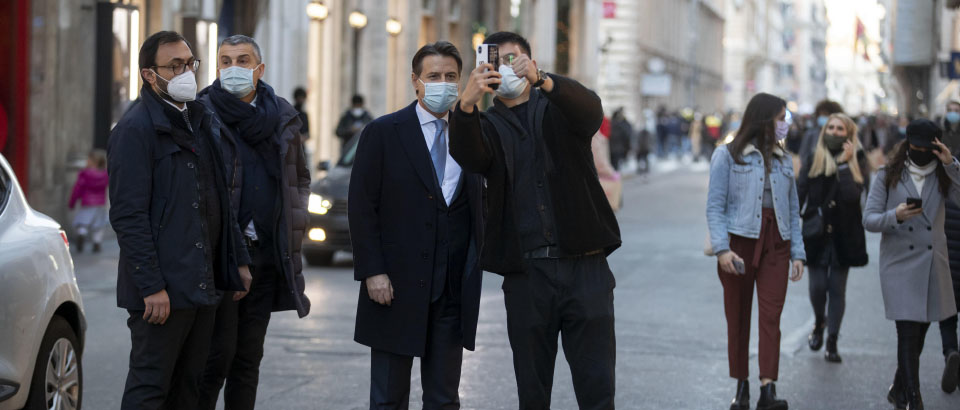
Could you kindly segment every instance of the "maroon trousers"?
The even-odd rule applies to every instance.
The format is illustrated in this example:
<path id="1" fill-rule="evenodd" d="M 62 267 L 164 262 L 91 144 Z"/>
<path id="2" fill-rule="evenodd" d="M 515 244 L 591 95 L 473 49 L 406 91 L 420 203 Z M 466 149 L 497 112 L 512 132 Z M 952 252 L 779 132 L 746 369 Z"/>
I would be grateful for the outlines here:
<path id="1" fill-rule="evenodd" d="M 753 292 L 755 282 L 759 305 L 759 358 L 760 378 L 778 379 L 780 345 L 780 319 L 786 295 L 790 265 L 790 241 L 784 241 L 780 236 L 773 208 L 762 210 L 762 223 L 759 238 L 753 239 L 732 235 L 730 239 L 730 249 L 743 259 L 745 264 L 745 275 L 724 273 L 718 266 L 718 274 L 724 290 L 724 305 L 728 331 L 728 355 L 730 376 L 738 380 L 746 380 L 749 375 L 749 348 Z"/>

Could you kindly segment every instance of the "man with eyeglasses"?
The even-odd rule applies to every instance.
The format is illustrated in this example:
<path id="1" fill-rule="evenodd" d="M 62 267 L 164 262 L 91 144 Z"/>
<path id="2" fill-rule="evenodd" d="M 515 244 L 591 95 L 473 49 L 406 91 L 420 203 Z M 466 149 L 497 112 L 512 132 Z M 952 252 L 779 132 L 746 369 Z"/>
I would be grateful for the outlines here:
<path id="1" fill-rule="evenodd" d="M 195 72 L 199 66 L 186 39 L 176 32 L 165 31 L 149 36 L 139 51 L 139 73 L 143 80 L 139 103 L 131 108 L 112 130 L 108 145 L 108 163 L 111 223 L 116 232 L 120 249 L 117 288 L 118 306 L 128 310 L 132 345 L 121 409 L 197 409 L 200 380 L 211 341 L 217 304 L 223 291 L 246 291 L 251 279 L 247 267 L 248 259 L 230 206 L 223 160 L 219 148 L 219 122 L 197 102 Z"/>
<path id="2" fill-rule="evenodd" d="M 349 187 L 348 210 L 356 279 L 361 281 L 354 340 L 371 348 L 370 410 L 405 409 L 409 408 L 410 374 L 414 357 L 420 357 L 424 409 L 460 409 L 459 386 L 463 348 L 474 350 L 482 276 L 477 263 L 482 227 L 482 183 L 478 175 L 464 173 L 449 154 L 449 111 L 457 100 L 462 60 L 454 45 L 444 40 L 421 47 L 413 58 L 411 80 L 418 99 L 401 110 L 376 119 L 365 127 L 359 139 Z"/>
<path id="3" fill-rule="evenodd" d="M 301 244 L 306 227 L 310 177 L 300 140 L 301 123 L 298 111 L 288 102 L 275 94 L 274 89 L 262 79 L 266 69 L 259 46 L 251 37 L 235 34 L 223 40 L 218 49 L 218 79 L 200 93 L 198 100 L 212 111 L 221 124 L 221 146 L 225 161 L 231 195 L 231 206 L 238 218 L 238 226 L 244 231 L 253 279 L 249 294 L 238 292 L 223 298 L 217 310 L 215 330 L 201 389 L 201 408 L 214 410 L 222 387 L 225 410 L 254 409 L 265 338 L 272 311 L 296 310 L 301 318 L 308 314 L 311 304 L 305 295 L 302 271 Z"/>

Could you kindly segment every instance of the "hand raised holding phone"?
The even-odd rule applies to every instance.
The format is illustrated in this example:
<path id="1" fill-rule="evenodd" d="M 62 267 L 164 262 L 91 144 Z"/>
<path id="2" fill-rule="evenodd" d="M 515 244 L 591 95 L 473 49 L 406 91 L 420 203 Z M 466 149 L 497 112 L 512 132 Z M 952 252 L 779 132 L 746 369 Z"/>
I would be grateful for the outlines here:
<path id="1" fill-rule="evenodd" d="M 499 59 L 498 49 L 496 45 L 483 44 L 479 46 L 477 50 L 477 66 L 471 73 L 467 82 L 466 86 L 461 95 L 460 107 L 462 111 L 469 113 L 473 112 L 474 106 L 479 103 L 485 93 L 493 94 L 501 82 L 501 75 L 498 71 Z"/>

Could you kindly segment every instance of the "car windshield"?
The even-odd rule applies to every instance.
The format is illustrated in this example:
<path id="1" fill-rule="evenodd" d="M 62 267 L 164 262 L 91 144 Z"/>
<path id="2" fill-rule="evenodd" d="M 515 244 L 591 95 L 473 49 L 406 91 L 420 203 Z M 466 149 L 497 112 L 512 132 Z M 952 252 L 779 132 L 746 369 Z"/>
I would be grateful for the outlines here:
<path id="1" fill-rule="evenodd" d="M 358 142 L 359 137 L 355 137 L 347 142 L 347 146 L 337 164 L 337 166 L 342 167 L 351 167 L 354 161 L 356 153 Z"/>

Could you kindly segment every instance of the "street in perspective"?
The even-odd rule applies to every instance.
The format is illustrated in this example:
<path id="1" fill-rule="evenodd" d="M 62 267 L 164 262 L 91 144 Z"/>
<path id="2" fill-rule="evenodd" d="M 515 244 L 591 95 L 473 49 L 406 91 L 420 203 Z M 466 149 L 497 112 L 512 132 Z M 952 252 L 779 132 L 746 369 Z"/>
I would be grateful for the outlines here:
<path id="1" fill-rule="evenodd" d="M 960 410 L 960 0 L 11 0 L 0 3 L 0 51 L 10 60 L 0 68 L 0 410 L 507 409 Z"/>

